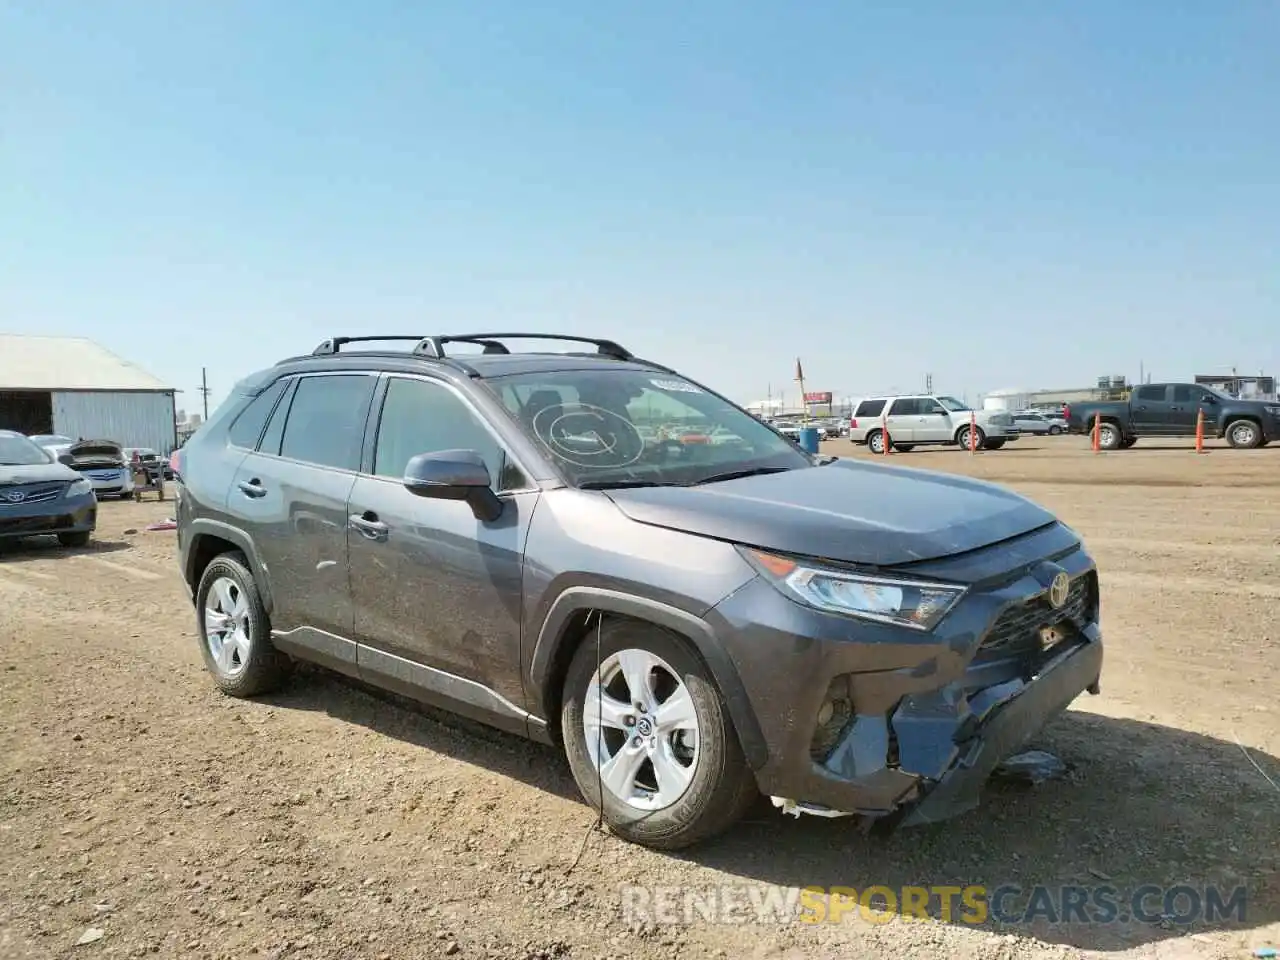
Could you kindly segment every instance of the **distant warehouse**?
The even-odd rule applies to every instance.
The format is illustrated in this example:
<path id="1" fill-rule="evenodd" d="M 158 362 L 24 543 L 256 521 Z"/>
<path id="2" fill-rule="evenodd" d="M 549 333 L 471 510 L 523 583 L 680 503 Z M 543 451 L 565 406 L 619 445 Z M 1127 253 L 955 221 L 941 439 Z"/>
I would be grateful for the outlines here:
<path id="1" fill-rule="evenodd" d="M 168 453 L 176 444 L 175 389 L 88 339 L 0 334 L 0 427 L 28 434 L 60 434 L 74 439 L 108 439 L 127 447 L 145 447 Z"/>

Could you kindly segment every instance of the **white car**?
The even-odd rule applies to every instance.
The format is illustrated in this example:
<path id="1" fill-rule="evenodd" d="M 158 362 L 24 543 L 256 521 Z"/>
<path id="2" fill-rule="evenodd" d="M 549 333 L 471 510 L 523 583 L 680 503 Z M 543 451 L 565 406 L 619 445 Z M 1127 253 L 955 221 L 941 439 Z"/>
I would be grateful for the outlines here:
<path id="1" fill-rule="evenodd" d="M 1013 420 L 1020 432 L 1041 435 L 1058 435 L 1066 432 L 1066 422 L 1062 418 L 1044 414 L 1037 411 L 1026 411 L 1013 414 Z"/>
<path id="2" fill-rule="evenodd" d="M 124 499 L 132 499 L 134 495 L 134 484 L 132 468 L 119 444 L 109 440 L 82 440 L 71 444 L 65 451 L 73 458 L 72 468 L 90 480 L 95 493 L 99 498 L 115 496 Z"/>
<path id="3" fill-rule="evenodd" d="M 867 445 L 874 454 L 884 453 L 884 434 L 887 429 L 894 451 L 906 452 L 918 445 L 957 445 L 968 449 L 971 421 L 977 428 L 976 444 L 980 449 L 997 450 L 1020 436 L 1012 415 L 1004 412 L 975 411 L 953 397 L 944 395 L 910 395 L 866 398 L 859 402 L 851 419 L 849 439 L 855 443 Z"/>

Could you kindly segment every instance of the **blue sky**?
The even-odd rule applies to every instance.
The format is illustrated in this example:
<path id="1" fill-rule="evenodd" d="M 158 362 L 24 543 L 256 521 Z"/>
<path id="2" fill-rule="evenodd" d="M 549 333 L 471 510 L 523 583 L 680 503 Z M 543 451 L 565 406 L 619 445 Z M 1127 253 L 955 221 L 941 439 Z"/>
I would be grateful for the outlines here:
<path id="1" fill-rule="evenodd" d="M 215 402 L 239 376 L 334 334 L 536 328 L 611 337 L 746 401 L 788 389 L 798 353 L 811 389 L 851 394 L 920 387 L 928 371 L 939 389 L 972 397 L 995 387 L 1076 386 L 1112 372 L 1175 379 L 1223 369 L 1280 372 L 1280 3 L 893 3 L 582 3 L 493 0 L 484 4 L 4 1 L 0 15 L 0 331 L 88 335 L 189 392 L 207 365 Z"/>

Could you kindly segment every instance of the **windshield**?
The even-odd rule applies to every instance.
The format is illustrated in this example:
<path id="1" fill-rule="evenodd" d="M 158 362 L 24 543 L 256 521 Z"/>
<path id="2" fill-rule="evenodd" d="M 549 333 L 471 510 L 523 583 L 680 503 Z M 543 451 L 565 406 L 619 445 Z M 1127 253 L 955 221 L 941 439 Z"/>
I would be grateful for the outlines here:
<path id="1" fill-rule="evenodd" d="M 44 447 L 61 445 L 65 444 L 68 445 L 74 442 L 71 438 L 59 435 L 35 435 L 28 438 L 37 445 Z"/>
<path id="2" fill-rule="evenodd" d="M 40 447 L 25 437 L 0 437 L 0 466 L 26 466 L 47 464 L 51 462 L 49 455 Z"/>
<path id="3" fill-rule="evenodd" d="M 814 465 L 802 451 L 744 411 L 678 376 L 637 369 L 546 371 L 487 379 L 485 383 L 574 484 L 676 484 L 697 483 L 729 473 L 795 469 Z"/>
<path id="4" fill-rule="evenodd" d="M 936 398 L 948 411 L 955 412 L 964 412 L 969 410 L 969 407 L 951 396 L 940 396 Z"/>

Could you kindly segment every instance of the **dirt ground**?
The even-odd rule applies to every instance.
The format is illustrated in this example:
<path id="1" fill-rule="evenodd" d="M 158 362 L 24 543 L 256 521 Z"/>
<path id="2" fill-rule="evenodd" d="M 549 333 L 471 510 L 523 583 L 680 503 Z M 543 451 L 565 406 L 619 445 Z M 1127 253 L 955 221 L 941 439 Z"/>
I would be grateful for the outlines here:
<path id="1" fill-rule="evenodd" d="M 681 856 L 654 854 L 593 830 L 594 814 L 578 797 L 565 763 L 552 750 L 415 709 L 316 671 L 304 671 L 278 696 L 248 703 L 220 696 L 202 670 L 191 611 L 175 571 L 173 534 L 143 529 L 171 512 L 167 504 L 105 503 L 95 545 L 79 552 L 35 541 L 0 552 L 0 958 L 139 956 L 315 958 L 878 957 L 1247 957 L 1257 946 L 1280 946 L 1280 787 L 1280 721 L 1280 451 L 1215 449 L 1200 457 L 1182 445 L 1093 455 L 1078 438 L 1023 439 L 1000 452 L 916 451 L 891 458 L 895 464 L 972 474 L 1010 486 L 1052 508 L 1085 537 L 1101 568 L 1107 657 L 1101 696 L 1083 698 L 1035 742 L 1068 763 L 1067 776 L 1032 788 L 992 787 L 980 809 L 950 824 L 865 838 L 843 820 L 786 819 L 766 804 L 730 836 Z M 951 883 L 988 885 L 1247 886 L 1247 919 L 1224 928 L 1163 922 L 1010 926 L 902 919 L 832 923 L 628 923 L 620 910 L 623 883 L 710 890 L 765 884 L 788 888 Z"/>

